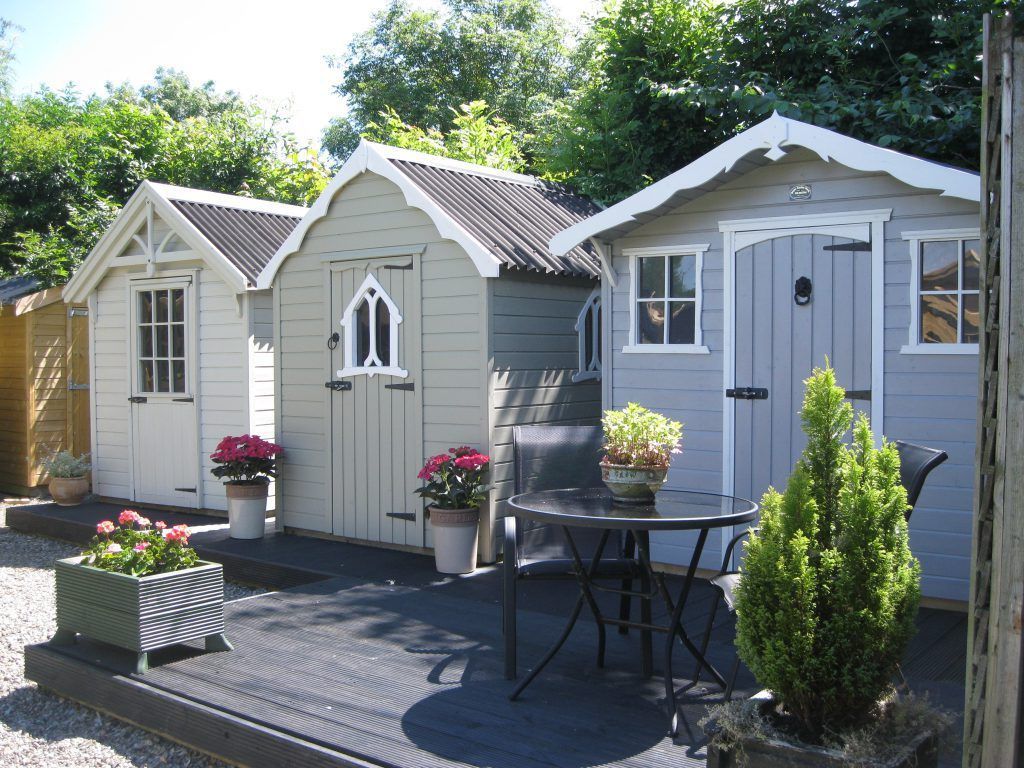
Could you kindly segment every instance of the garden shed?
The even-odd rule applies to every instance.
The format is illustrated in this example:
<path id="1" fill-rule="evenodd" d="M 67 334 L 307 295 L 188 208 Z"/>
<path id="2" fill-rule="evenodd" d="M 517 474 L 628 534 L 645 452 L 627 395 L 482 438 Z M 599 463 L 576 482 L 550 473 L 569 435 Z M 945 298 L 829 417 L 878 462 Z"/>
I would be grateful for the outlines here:
<path id="1" fill-rule="evenodd" d="M 41 290 L 33 278 L 20 277 L 0 281 L 0 489 L 21 494 L 36 494 L 48 480 L 42 461 L 52 453 L 66 449 L 79 454 L 89 452 L 88 332 L 86 307 L 82 304 L 67 307 L 62 300 L 60 287 Z"/>
<path id="2" fill-rule="evenodd" d="M 258 288 L 273 287 L 279 401 L 277 435 L 287 454 L 278 483 L 278 520 L 286 529 L 400 547 L 429 548 L 432 540 L 422 501 L 413 493 L 424 458 L 465 443 L 491 455 L 493 491 L 481 518 L 480 557 L 494 560 L 493 524 L 512 488 L 512 426 L 518 424 L 594 424 L 600 411 L 597 285 L 601 266 L 591 245 L 576 246 L 554 259 L 546 246 L 553 234 L 598 212 L 595 204 L 535 178 L 363 141 L 259 277 Z"/>
<path id="3" fill-rule="evenodd" d="M 248 433 L 273 438 L 273 356 L 271 292 L 255 289 L 256 276 L 306 213 L 305 208 L 249 198 L 143 182 L 63 291 L 66 301 L 88 303 L 90 328 L 89 362 L 92 374 L 93 491 L 104 498 L 204 510 L 226 510 L 222 483 L 212 476 L 209 455 L 224 435 Z"/>
<path id="4" fill-rule="evenodd" d="M 932 600 L 962 603 L 968 596 L 978 364 L 979 179 L 976 174 L 888 150 L 775 114 L 638 193 L 557 235 L 550 243 L 553 254 L 564 254 L 592 239 L 602 243 L 611 260 L 603 289 L 605 314 L 603 395 L 608 407 L 636 401 L 685 422 L 684 451 L 674 460 L 668 486 L 720 492 L 758 499 L 770 484 L 782 488 L 803 445 L 799 417 L 804 379 L 828 357 L 855 408 L 869 413 L 876 433 L 947 450 L 950 459 L 932 473 L 911 519 L 911 544 L 922 565 L 922 592 Z M 659 537 L 653 554 L 666 563 L 688 563 L 692 543 L 685 534 Z M 722 549 L 709 543 L 703 565 L 719 568 Z"/>

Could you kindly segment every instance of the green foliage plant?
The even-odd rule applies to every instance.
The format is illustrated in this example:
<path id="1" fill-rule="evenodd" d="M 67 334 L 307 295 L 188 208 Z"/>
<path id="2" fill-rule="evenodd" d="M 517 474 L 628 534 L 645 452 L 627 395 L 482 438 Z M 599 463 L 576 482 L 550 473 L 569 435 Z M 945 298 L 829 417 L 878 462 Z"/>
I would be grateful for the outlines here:
<path id="1" fill-rule="evenodd" d="M 610 465 L 668 468 L 672 454 L 680 452 L 683 425 L 631 401 L 623 410 L 605 410 L 602 420 L 605 442 L 603 463 Z"/>
<path id="2" fill-rule="evenodd" d="M 42 459 L 43 466 L 50 477 L 63 478 L 78 478 L 83 477 L 91 470 L 90 457 L 88 453 L 77 456 L 66 450 L 61 450 L 53 453 L 49 456 Z"/>
<path id="3" fill-rule="evenodd" d="M 96 525 L 97 534 L 83 553 L 82 564 L 110 571 L 138 577 L 181 570 L 199 565 L 198 554 L 189 545 L 190 529 L 184 525 L 169 527 L 161 521 L 152 522 L 134 511 L 125 509 L 120 513 L 117 524 L 106 519 Z"/>
<path id="4" fill-rule="evenodd" d="M 908 508 L 906 491 L 900 483 L 899 456 L 894 445 L 885 441 L 876 449 L 867 417 L 861 414 L 854 424 L 853 411 L 830 366 L 807 378 L 801 418 L 808 441 L 782 495 L 770 487 L 763 497 L 760 527 L 747 541 L 737 599 L 737 649 L 761 686 L 768 688 L 797 722 L 799 737 L 820 744 L 829 734 L 863 726 L 873 718 L 891 686 L 894 673 L 913 630 L 919 599 L 919 564 L 910 551 L 905 514 Z M 852 424 L 852 442 L 845 441 Z"/>

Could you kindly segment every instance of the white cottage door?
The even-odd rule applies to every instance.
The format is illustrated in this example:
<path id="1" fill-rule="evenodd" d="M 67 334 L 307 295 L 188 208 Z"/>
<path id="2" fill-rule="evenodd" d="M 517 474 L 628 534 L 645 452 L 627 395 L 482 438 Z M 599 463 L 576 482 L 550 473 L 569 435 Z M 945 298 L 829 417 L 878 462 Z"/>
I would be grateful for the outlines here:
<path id="1" fill-rule="evenodd" d="M 421 401 L 420 288 L 418 263 L 411 256 L 332 264 L 331 271 L 331 333 L 338 333 L 330 355 L 331 401 L 333 534 L 358 540 L 419 547 L 424 545 L 423 503 L 414 492 L 420 484 L 416 476 L 423 463 Z"/>
<path id="2" fill-rule="evenodd" d="M 737 250 L 735 265 L 735 374 L 733 403 L 735 408 L 734 485 L 736 495 L 758 500 L 770 484 L 781 491 L 806 442 L 799 417 L 804 391 L 803 381 L 828 358 L 837 375 L 837 382 L 846 388 L 856 410 L 869 411 L 871 392 L 871 333 L 872 329 L 871 246 L 866 242 L 819 234 L 802 234 L 760 240 Z M 749 233 L 748 241 L 757 240 L 756 233 Z"/>
<path id="3" fill-rule="evenodd" d="M 132 425 L 133 501 L 193 508 L 198 507 L 198 453 L 194 385 L 193 295 L 191 281 L 187 279 L 147 280 L 133 282 L 130 291 L 129 314 L 132 392 L 130 397 Z"/>

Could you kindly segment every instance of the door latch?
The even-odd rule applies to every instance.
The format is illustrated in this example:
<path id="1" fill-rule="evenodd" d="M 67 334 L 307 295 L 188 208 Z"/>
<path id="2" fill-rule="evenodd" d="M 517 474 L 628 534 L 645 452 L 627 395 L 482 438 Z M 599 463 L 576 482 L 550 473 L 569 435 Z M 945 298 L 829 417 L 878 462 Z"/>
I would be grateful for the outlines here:
<path id="1" fill-rule="evenodd" d="M 352 381 L 348 380 L 334 380 L 332 381 L 325 382 L 325 387 L 334 391 L 352 391 Z"/>
<path id="2" fill-rule="evenodd" d="M 726 396 L 737 399 L 748 400 L 759 400 L 768 399 L 768 388 L 739 387 L 737 388 L 731 388 L 726 390 Z"/>
<path id="3" fill-rule="evenodd" d="M 147 397 L 143 396 L 131 396 L 127 399 L 133 403 L 147 403 Z"/>

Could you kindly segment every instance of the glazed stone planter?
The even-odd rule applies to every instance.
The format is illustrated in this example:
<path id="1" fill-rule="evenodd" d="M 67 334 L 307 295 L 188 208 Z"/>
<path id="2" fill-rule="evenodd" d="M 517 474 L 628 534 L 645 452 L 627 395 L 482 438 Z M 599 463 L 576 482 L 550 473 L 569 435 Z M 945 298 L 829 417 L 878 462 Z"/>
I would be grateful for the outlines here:
<path id="1" fill-rule="evenodd" d="M 666 482 L 668 469 L 663 467 L 638 467 L 601 463 L 602 482 L 610 489 L 613 500 L 623 503 L 644 504 L 652 502 L 657 492 Z"/>
<path id="2" fill-rule="evenodd" d="M 227 500 L 229 520 L 229 534 L 231 538 L 249 540 L 263 538 L 265 529 L 269 483 L 265 481 L 252 482 L 242 481 L 229 481 L 224 484 Z"/>
<path id="3" fill-rule="evenodd" d="M 206 651 L 225 651 L 233 649 L 224 634 L 224 586 L 222 564 L 202 561 L 198 566 L 177 571 L 138 577 L 109 571 L 81 564 L 82 556 L 55 561 L 57 620 L 58 631 L 50 642 L 56 646 L 74 643 L 77 632 L 93 640 L 110 644 L 137 654 L 136 672 L 142 674 L 148 670 L 149 651 L 204 637 Z"/>
<path id="4" fill-rule="evenodd" d="M 476 566 L 478 543 L 479 508 L 447 509 L 430 506 L 428 510 L 432 527 L 436 569 L 442 574 L 464 574 L 473 572 Z"/>
<path id="5" fill-rule="evenodd" d="M 813 746 L 779 741 L 747 738 L 721 745 L 713 736 L 707 747 L 707 768 L 852 768 L 863 765 L 863 760 L 844 758 L 836 752 Z M 938 737 L 933 731 L 925 731 L 917 736 L 909 745 L 905 757 L 872 763 L 879 768 L 936 768 L 938 764 Z"/>
<path id="6" fill-rule="evenodd" d="M 85 476 L 78 477 L 51 477 L 48 483 L 48 488 L 55 503 L 61 506 L 75 506 L 82 503 L 89 491 L 89 479 Z"/>

